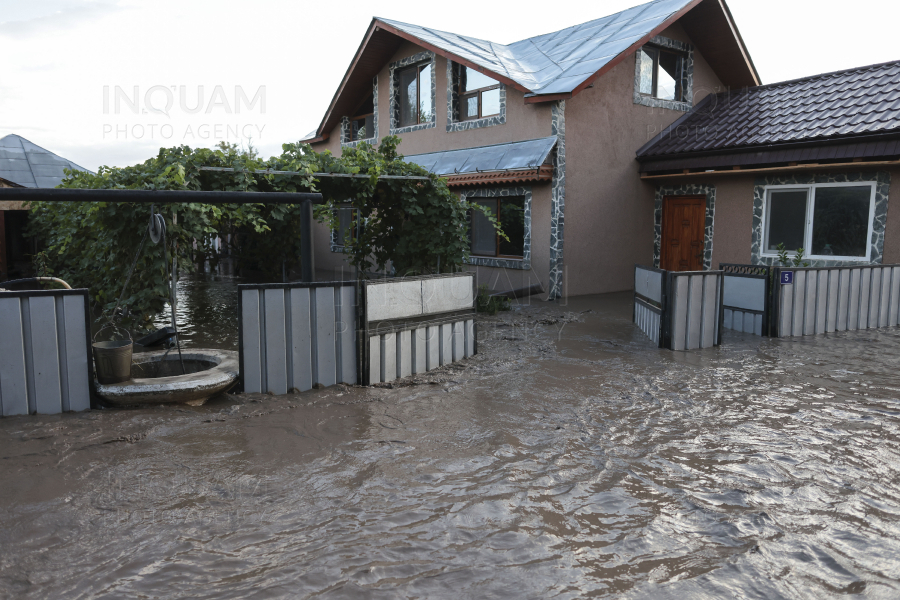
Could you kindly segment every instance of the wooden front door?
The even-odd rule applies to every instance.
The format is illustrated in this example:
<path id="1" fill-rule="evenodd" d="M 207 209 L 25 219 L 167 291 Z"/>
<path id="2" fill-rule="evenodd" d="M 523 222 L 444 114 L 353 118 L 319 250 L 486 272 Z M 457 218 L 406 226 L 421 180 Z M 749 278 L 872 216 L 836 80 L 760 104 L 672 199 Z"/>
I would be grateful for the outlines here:
<path id="1" fill-rule="evenodd" d="M 660 268 L 672 271 L 701 271 L 703 267 L 706 197 L 702 196 L 665 196 L 663 204 Z"/>

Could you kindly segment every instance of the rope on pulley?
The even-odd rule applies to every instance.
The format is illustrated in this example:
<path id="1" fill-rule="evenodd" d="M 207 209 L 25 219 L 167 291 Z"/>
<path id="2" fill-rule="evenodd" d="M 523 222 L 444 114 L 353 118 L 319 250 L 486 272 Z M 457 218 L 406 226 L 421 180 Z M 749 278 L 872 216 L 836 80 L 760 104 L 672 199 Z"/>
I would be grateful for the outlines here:
<path id="1" fill-rule="evenodd" d="M 147 230 L 152 241 L 157 245 L 161 240 L 163 249 L 164 261 L 167 279 L 170 278 L 166 242 L 166 228 L 165 221 L 162 215 L 155 212 L 155 205 L 151 205 L 151 211 L 150 222 Z M 173 257 L 171 279 L 170 303 L 172 327 L 175 331 L 174 337 L 182 370 L 182 374 L 186 374 L 178 334 L 175 309 L 176 290 L 177 256 L 173 251 Z"/>

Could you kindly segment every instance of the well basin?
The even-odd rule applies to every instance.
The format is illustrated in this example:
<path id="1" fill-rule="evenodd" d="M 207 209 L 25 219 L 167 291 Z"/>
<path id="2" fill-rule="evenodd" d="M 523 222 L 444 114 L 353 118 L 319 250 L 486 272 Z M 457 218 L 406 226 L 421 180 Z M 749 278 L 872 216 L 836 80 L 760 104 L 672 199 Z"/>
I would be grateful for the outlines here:
<path id="1" fill-rule="evenodd" d="M 96 383 L 98 396 L 104 403 L 114 406 L 127 406 L 147 404 L 178 403 L 200 405 L 210 398 L 229 389 L 238 380 L 239 368 L 238 353 L 233 351 L 202 349 L 182 350 L 186 374 L 181 375 L 181 366 L 177 350 L 149 352 L 134 355 L 132 360 L 131 379 L 124 382 L 109 384 Z"/>

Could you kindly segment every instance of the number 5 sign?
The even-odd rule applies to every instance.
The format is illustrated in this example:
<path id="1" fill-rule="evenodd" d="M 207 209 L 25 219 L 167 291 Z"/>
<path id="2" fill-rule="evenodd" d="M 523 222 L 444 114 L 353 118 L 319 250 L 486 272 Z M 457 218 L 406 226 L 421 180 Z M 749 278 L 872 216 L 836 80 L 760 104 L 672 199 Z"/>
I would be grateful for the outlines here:
<path id="1" fill-rule="evenodd" d="M 782 271 L 780 275 L 780 283 L 783 285 L 788 285 L 793 283 L 793 277 L 794 273 L 791 271 Z"/>

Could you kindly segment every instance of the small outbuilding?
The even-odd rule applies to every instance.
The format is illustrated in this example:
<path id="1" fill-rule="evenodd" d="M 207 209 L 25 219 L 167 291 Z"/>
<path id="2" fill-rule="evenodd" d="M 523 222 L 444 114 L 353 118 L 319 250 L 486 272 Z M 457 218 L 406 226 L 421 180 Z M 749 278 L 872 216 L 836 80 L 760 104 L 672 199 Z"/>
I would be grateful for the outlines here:
<path id="1" fill-rule="evenodd" d="M 0 187 L 53 188 L 59 185 L 65 176 L 65 169 L 85 171 L 88 170 L 15 134 L 10 134 L 0 138 Z M 27 212 L 20 202 L 0 202 L 0 280 L 17 277 L 29 269 L 30 255 L 34 253 L 33 241 L 24 236 L 27 219 Z"/>

